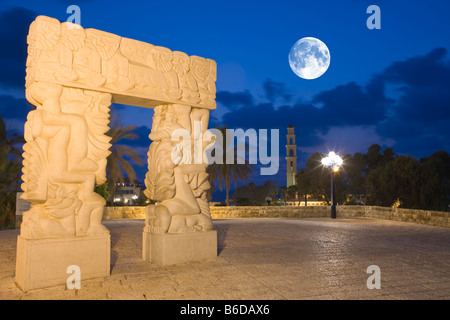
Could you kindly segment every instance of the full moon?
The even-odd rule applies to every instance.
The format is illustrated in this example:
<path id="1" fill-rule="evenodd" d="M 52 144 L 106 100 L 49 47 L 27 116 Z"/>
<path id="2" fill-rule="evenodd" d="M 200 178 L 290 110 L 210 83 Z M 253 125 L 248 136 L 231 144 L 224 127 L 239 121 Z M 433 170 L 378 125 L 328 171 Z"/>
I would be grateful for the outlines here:
<path id="1" fill-rule="evenodd" d="M 309 79 L 307 80 L 315 79 L 323 75 L 329 67 L 330 63 L 330 53 L 327 46 L 321 40 L 311 37 L 306 37 L 297 41 L 292 47 L 289 54 L 289 63 L 292 70 L 295 74 L 304 79 Z"/>

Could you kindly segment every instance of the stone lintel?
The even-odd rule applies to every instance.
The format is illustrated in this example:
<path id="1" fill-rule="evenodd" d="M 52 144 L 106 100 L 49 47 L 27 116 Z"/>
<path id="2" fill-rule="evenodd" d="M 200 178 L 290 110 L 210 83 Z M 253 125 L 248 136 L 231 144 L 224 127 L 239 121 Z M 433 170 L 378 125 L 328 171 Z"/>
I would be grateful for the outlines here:
<path id="1" fill-rule="evenodd" d="M 31 25 L 27 39 L 28 45 L 28 53 L 26 73 L 26 88 L 35 82 L 47 82 L 74 88 L 92 90 L 112 94 L 114 103 L 152 108 L 157 105 L 174 103 L 211 110 L 216 108 L 216 93 L 217 65 L 214 60 L 184 53 L 132 39 L 125 38 L 103 31 L 89 28 L 85 29 L 80 26 L 67 22 L 60 23 L 57 19 L 39 15 Z"/>

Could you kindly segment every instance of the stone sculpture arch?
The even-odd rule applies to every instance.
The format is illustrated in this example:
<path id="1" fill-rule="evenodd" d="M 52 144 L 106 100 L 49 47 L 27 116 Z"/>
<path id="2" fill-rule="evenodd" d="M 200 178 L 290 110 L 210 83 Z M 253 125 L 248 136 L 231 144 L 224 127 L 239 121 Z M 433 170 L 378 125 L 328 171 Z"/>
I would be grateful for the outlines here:
<path id="1" fill-rule="evenodd" d="M 61 263 L 56 276 L 49 279 L 44 275 L 36 275 L 36 269 L 48 266 L 48 262 L 39 260 L 34 254 L 44 254 L 40 251 L 74 250 L 80 253 L 70 257 L 82 264 L 93 256 L 102 256 L 101 266 L 89 265 L 86 277 L 109 274 L 109 231 L 101 223 L 105 201 L 94 192 L 94 186 L 106 182 L 106 159 L 109 155 L 110 139 L 106 134 L 109 128 L 109 107 L 112 102 L 155 109 L 150 137 L 153 142 L 149 149 L 148 172 L 145 179 L 147 196 L 159 202 L 149 207 L 143 235 L 143 258 L 160 264 L 177 263 L 185 260 L 179 253 L 171 254 L 159 247 L 174 251 L 181 242 L 189 244 L 190 234 L 202 235 L 211 243 L 204 254 L 204 246 L 197 247 L 198 238 L 192 238 L 191 245 L 199 259 L 216 255 L 216 246 L 206 194 L 210 187 L 205 163 L 188 162 L 174 163 L 171 156 L 178 144 L 170 139 L 174 129 L 183 129 L 190 133 L 193 145 L 201 137 L 192 130 L 195 122 L 202 123 L 202 136 L 208 128 L 209 111 L 216 108 L 215 99 L 216 64 L 213 60 L 194 56 L 94 29 L 84 29 L 77 25 L 40 15 L 30 26 L 28 38 L 28 56 L 26 66 L 26 98 L 36 108 L 29 113 L 25 127 L 22 197 L 31 202 L 31 209 L 24 214 L 17 250 L 16 283 L 25 290 L 62 281 L 61 269 L 67 261 Z M 193 159 L 194 148 L 186 148 L 182 157 Z M 188 237 L 177 241 L 172 235 Z M 88 249 L 79 249 L 87 245 Z"/>

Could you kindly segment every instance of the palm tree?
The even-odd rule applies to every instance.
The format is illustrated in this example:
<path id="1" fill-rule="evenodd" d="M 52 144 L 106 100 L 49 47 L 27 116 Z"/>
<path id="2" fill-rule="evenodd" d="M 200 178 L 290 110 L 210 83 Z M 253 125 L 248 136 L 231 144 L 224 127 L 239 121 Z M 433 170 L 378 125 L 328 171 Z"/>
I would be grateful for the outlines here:
<path id="1" fill-rule="evenodd" d="M 0 229 L 13 226 L 15 215 L 14 211 L 15 207 L 16 193 L 19 189 L 20 174 L 22 166 L 22 160 L 21 151 L 18 145 L 25 143 L 24 137 L 16 133 L 14 133 L 8 136 L 5 123 L 2 117 L 0 117 Z"/>
<path id="2" fill-rule="evenodd" d="M 222 164 L 213 163 L 208 166 L 207 170 L 211 184 L 213 184 L 213 182 L 217 182 L 219 188 L 222 192 L 224 186 L 226 191 L 226 198 L 225 202 L 228 207 L 230 204 L 230 198 L 229 193 L 231 184 L 233 181 L 236 188 L 238 179 L 242 181 L 247 181 L 250 174 L 251 174 L 253 167 L 252 165 L 246 162 L 243 164 L 237 164 L 237 147 L 234 148 L 234 160 L 232 164 L 227 163 L 226 158 L 226 151 L 224 146 L 227 146 L 226 137 L 226 130 L 229 128 L 226 126 L 223 127 L 215 127 L 222 133 L 223 141 L 223 146 L 215 146 L 216 149 L 211 152 L 214 153 L 218 149 L 222 150 L 223 160 Z"/>
<path id="3" fill-rule="evenodd" d="M 283 204 L 285 207 L 286 203 L 287 187 L 285 186 L 280 186 L 278 191 L 280 195 L 280 197 L 283 201 Z"/>
<path id="4" fill-rule="evenodd" d="M 133 132 L 137 127 L 135 126 L 124 126 L 120 121 L 113 117 L 113 120 L 110 126 L 110 131 L 106 134 L 112 138 L 110 142 L 112 145 L 110 149 L 111 153 L 107 159 L 107 178 L 109 191 L 113 199 L 115 194 L 117 184 L 120 178 L 126 175 L 132 183 L 136 178 L 136 173 L 133 167 L 125 158 L 126 156 L 137 165 L 142 166 L 142 161 L 137 152 L 128 146 L 120 145 L 118 141 L 125 139 L 130 140 L 134 140 L 138 138 L 137 134 Z"/>
<path id="5" fill-rule="evenodd" d="M 2 117 L 0 117 L 0 178 L 0 192 L 4 193 L 12 190 L 17 191 L 18 186 L 18 182 L 20 179 L 20 171 L 22 167 L 21 163 L 22 159 L 21 150 L 16 146 L 25 143 L 24 137 L 16 133 L 14 133 L 8 136 L 5 123 Z"/>
<path id="6" fill-rule="evenodd" d="M 296 185 L 292 185 L 288 187 L 287 186 L 287 191 L 289 199 L 293 201 L 295 205 L 296 196 L 298 191 L 297 188 L 297 186 Z"/>
<path id="7" fill-rule="evenodd" d="M 311 179 L 311 175 L 310 171 L 306 168 L 301 168 L 296 174 L 296 183 L 298 192 L 304 196 L 305 207 L 306 205 L 307 207 L 308 199 L 308 194 L 312 193 Z"/>

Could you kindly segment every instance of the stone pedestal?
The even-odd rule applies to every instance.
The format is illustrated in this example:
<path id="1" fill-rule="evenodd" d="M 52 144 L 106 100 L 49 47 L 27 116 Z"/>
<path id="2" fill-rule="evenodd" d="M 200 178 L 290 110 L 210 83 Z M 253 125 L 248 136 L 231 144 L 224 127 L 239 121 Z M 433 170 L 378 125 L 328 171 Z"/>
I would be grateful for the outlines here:
<path id="1" fill-rule="evenodd" d="M 19 288 L 25 292 L 29 290 L 65 284 L 72 273 L 67 273 L 67 268 L 72 265 L 76 265 L 80 268 L 81 278 L 81 286 L 83 280 L 99 277 L 106 277 L 110 275 L 110 235 L 99 235 L 97 236 L 72 237 L 53 239 L 28 239 L 18 236 L 15 281 Z"/>
<path id="2" fill-rule="evenodd" d="M 161 266 L 213 259 L 217 258 L 217 233 L 214 229 L 210 231 L 189 233 L 174 233 L 154 234 L 144 231 L 143 234 L 143 259 Z"/>

